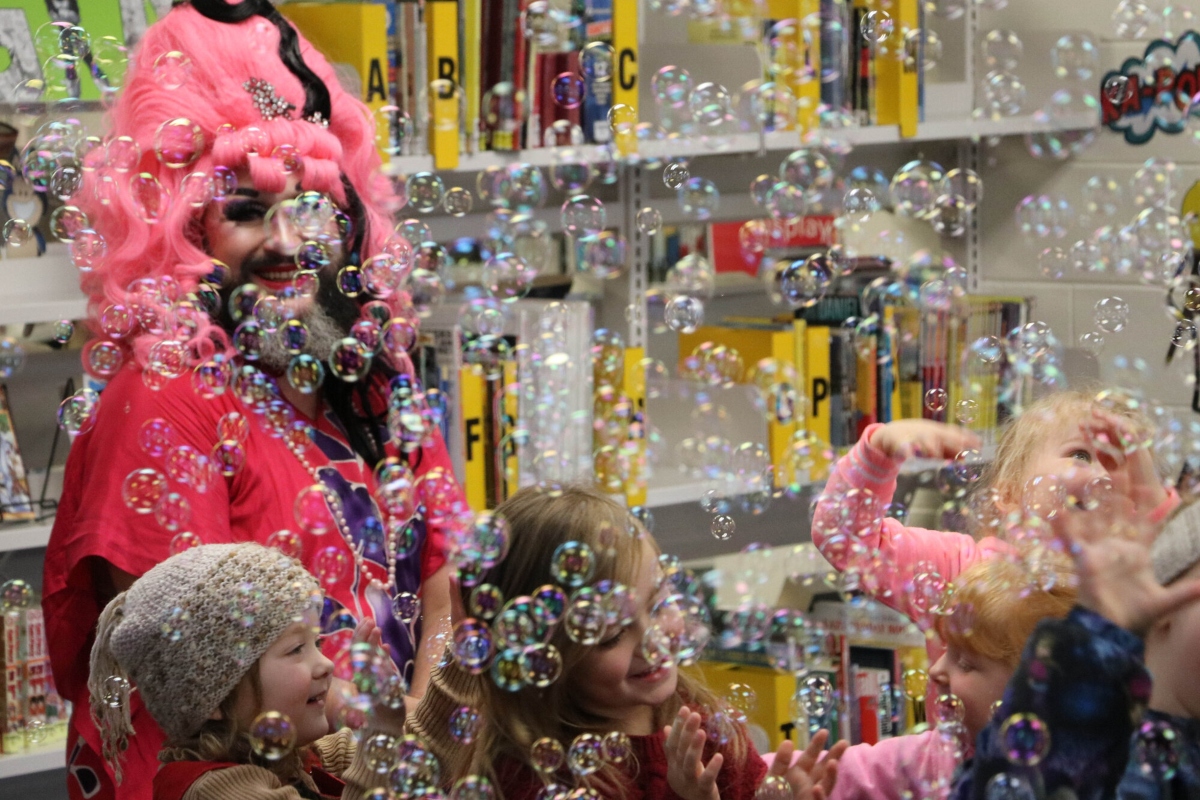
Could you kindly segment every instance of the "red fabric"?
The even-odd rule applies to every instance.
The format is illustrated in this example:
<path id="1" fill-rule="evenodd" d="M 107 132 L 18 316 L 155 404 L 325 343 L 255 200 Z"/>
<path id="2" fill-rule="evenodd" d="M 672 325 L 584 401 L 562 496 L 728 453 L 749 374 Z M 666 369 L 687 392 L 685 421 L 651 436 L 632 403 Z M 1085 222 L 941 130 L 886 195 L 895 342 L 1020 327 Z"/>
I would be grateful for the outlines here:
<path id="1" fill-rule="evenodd" d="M 625 800 L 681 800 L 667 782 L 667 762 L 664 749 L 665 734 L 661 731 L 653 735 L 630 737 L 638 769 Z M 767 771 L 767 765 L 751 746 L 747 757 L 740 763 L 736 763 L 727 757 L 717 780 L 719 794 L 722 800 L 752 800 Z M 497 767 L 497 781 L 505 800 L 536 800 L 545 785 L 529 764 L 503 758 Z M 703 757 L 706 763 L 715 751 L 707 746 Z"/>
<path id="2" fill-rule="evenodd" d="M 217 422 L 230 411 L 242 414 L 249 424 L 244 464 L 232 478 L 217 478 L 204 494 L 171 480 L 168 490 L 180 492 L 191 505 L 190 529 L 206 544 L 245 541 L 266 542 L 273 532 L 286 528 L 300 533 L 293 510 L 296 495 L 314 479 L 280 439 L 269 436 L 259 424 L 262 418 L 247 409 L 229 390 L 216 398 L 205 400 L 193 392 L 190 377 L 172 380 L 160 392 L 146 389 L 136 368 L 124 369 L 103 391 L 95 428 L 75 439 L 67 461 L 63 493 L 44 562 L 44 600 L 51 665 L 62 695 L 75 704 L 71 724 L 93 754 L 101 752 L 98 734 L 90 718 L 86 682 L 95 625 L 103 605 L 96 595 L 90 559 L 99 558 L 136 577 L 167 558 L 174 533 L 163 528 L 152 514 L 135 514 L 123 503 L 122 486 L 130 471 L 150 467 L 166 472 L 165 459 L 152 457 L 138 443 L 143 423 L 158 417 L 174 431 L 172 445 L 188 444 L 207 455 L 218 442 Z M 310 463 L 321 472 L 322 482 L 337 491 L 349 516 L 364 519 L 374 507 L 372 469 L 351 453 L 340 430 L 324 416 L 312 421 L 315 443 L 305 452 Z M 365 579 L 353 584 L 344 580 L 326 592 L 331 608 L 345 610 L 357 620 L 370 613 L 384 629 L 385 639 L 405 635 L 390 613 L 386 568 L 367 557 L 364 562 Z M 134 719 L 137 732 L 125 757 L 123 782 L 114 795 L 117 800 L 148 799 L 160 737 L 152 721 L 144 711 Z M 397 567 L 399 591 L 419 591 L 418 580 L 400 578 L 401 567 L 422 581 L 445 564 L 445 532 L 431 524 L 417 564 L 402 560 Z M 324 548 L 338 548 L 353 565 L 353 555 L 340 533 L 332 531 L 322 536 L 301 535 L 304 541 L 301 559 L 313 573 L 316 557 Z M 439 435 L 434 446 L 423 450 L 414 472 L 419 477 L 438 465 L 453 475 L 448 453 Z M 90 800 L 96 796 L 71 780 L 72 800 Z M 350 453 L 331 461 L 324 452 Z M 105 771 L 101 779 L 111 784 L 111 773 Z"/>
<path id="3" fill-rule="evenodd" d="M 175 761 L 162 765 L 153 778 L 153 800 L 181 800 L 191 786 L 202 776 L 210 771 L 238 766 L 238 763 L 226 762 Z M 340 798 L 345 786 L 343 781 L 325 770 L 316 754 L 310 752 L 307 761 L 306 768 L 323 798 Z"/>

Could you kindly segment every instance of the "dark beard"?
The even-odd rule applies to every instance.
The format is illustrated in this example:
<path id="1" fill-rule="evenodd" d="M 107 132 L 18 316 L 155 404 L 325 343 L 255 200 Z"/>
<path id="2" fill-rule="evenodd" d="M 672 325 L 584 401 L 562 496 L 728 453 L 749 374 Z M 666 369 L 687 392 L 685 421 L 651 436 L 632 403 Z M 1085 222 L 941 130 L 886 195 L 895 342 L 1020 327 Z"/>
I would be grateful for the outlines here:
<path id="1" fill-rule="evenodd" d="M 326 271 L 318 274 L 318 288 L 313 303 L 306 312 L 298 316 L 308 329 L 308 337 L 300 353 L 309 355 L 326 363 L 334 344 L 349 335 L 350 327 L 360 318 L 360 307 L 357 301 L 338 290 L 334 274 Z M 265 371 L 274 375 L 282 375 L 295 355 L 284 347 L 281 334 L 263 332 L 259 358 L 255 362 Z M 237 326 L 230 312 L 230 298 L 237 284 L 220 289 L 221 306 L 217 321 L 232 338 Z M 253 259 L 243 265 L 240 277 L 242 283 L 253 283 L 250 277 L 258 269 L 275 262 Z M 327 371 L 326 378 L 330 377 L 331 371 Z"/>

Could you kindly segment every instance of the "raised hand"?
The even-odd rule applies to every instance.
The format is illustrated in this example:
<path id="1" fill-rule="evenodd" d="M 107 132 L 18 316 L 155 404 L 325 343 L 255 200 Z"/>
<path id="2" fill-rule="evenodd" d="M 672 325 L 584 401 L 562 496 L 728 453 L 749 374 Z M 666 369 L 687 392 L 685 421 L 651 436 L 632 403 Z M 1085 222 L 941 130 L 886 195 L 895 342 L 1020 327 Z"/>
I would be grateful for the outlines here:
<path id="1" fill-rule="evenodd" d="M 1133 501 L 1121 497 L 1116 516 L 1089 514 L 1071 515 L 1061 527 L 1061 534 L 1077 564 L 1080 604 L 1139 636 L 1144 636 L 1156 620 L 1187 603 L 1200 598 L 1200 580 L 1182 581 L 1163 588 L 1153 574 L 1148 544 L 1154 537 L 1143 518 L 1134 516 Z"/>
<path id="2" fill-rule="evenodd" d="M 675 722 L 664 729 L 667 735 L 664 748 L 668 766 L 667 775 L 668 783 L 672 790 L 684 800 L 720 800 L 716 780 L 723 763 L 723 755 L 715 753 L 706 765 L 701 762 L 706 735 L 701 728 L 702 717 L 685 706 L 680 709 Z"/>
<path id="3" fill-rule="evenodd" d="M 874 431 L 869 442 L 890 457 L 919 457 L 939 459 L 954 459 L 961 451 L 981 447 L 981 440 L 974 432 L 960 427 L 930 420 L 912 419 L 891 422 Z"/>
<path id="4" fill-rule="evenodd" d="M 1153 437 L 1151 432 L 1138 425 L 1132 420 L 1101 408 L 1093 408 L 1092 417 L 1081 424 L 1082 431 L 1112 463 L 1111 473 L 1116 491 L 1133 500 L 1136 513 L 1147 515 L 1164 502 L 1168 496 L 1162 480 L 1155 467 L 1152 454 Z"/>
<path id="5" fill-rule="evenodd" d="M 823 729 L 812 737 L 808 746 L 798 754 L 795 753 L 795 745 L 789 740 L 783 741 L 777 749 L 767 775 L 784 779 L 790 788 L 792 800 L 824 800 L 830 796 L 836 781 L 838 760 L 850 744 L 844 741 L 840 742 L 822 756 L 822 751 L 829 735 L 828 731 Z"/>

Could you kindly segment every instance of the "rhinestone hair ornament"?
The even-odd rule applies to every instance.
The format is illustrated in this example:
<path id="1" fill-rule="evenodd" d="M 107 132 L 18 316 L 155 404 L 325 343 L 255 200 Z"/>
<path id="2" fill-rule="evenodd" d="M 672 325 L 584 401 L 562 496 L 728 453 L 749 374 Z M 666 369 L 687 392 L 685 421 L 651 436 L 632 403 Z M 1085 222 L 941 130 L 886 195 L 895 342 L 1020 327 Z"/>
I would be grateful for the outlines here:
<path id="1" fill-rule="evenodd" d="M 299 80 L 305 91 L 305 103 L 300 115 L 302 119 L 328 128 L 331 111 L 331 101 L 328 89 L 303 60 L 296 31 L 268 0 L 246 0 L 234 5 L 221 0 L 191 0 L 192 7 L 206 18 L 225 23 L 239 23 L 257 14 L 274 24 L 280 33 L 278 54 L 283 64 Z M 290 119 L 294 106 L 278 96 L 269 83 L 259 78 L 251 78 L 242 85 L 252 95 L 254 103 L 266 120 L 282 117 Z"/>

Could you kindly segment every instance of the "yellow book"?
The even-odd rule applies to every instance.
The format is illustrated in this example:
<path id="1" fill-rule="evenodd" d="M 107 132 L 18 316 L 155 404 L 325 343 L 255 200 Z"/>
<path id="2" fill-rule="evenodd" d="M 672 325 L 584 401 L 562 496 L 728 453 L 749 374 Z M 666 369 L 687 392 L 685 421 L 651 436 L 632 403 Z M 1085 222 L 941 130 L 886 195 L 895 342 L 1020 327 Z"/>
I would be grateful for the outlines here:
<path id="1" fill-rule="evenodd" d="M 813 453 L 814 464 L 810 480 L 821 480 L 829 466 L 829 460 L 824 457 L 824 452 L 831 447 L 831 396 L 830 329 L 824 326 L 809 326 L 806 331 L 805 366 L 805 382 L 808 404 L 806 428 L 819 442 L 819 450 Z"/>
<path id="2" fill-rule="evenodd" d="M 465 128 L 467 143 L 472 153 L 479 151 L 481 86 L 482 5 L 485 0 L 463 0 L 464 40 L 462 72 L 462 87 L 465 94 Z"/>
<path id="3" fill-rule="evenodd" d="M 907 32 L 920 30 L 918 0 L 871 0 L 871 9 L 881 12 L 886 4 L 894 22 L 894 31 L 885 41 L 879 44 L 875 62 L 876 85 L 875 100 L 877 125 L 899 125 L 902 138 L 916 136 L 919 119 L 919 66 L 916 52 L 912 53 L 913 58 L 907 58 L 905 36 Z"/>
<path id="4" fill-rule="evenodd" d="M 630 474 L 625 484 L 625 497 L 628 506 L 645 505 L 647 498 L 647 489 L 644 470 L 644 464 L 646 456 L 646 434 L 645 423 L 646 401 L 646 383 L 645 368 L 642 362 L 645 357 L 645 349 L 640 347 L 630 347 L 625 350 L 623 393 L 629 398 L 636 416 L 638 427 L 631 431 L 631 445 L 636 449 L 629 460 L 631 465 Z"/>
<path id="5" fill-rule="evenodd" d="M 820 0 L 769 0 L 768 12 L 772 20 L 781 21 L 786 19 L 794 21 L 791 34 L 780 42 L 780 51 L 772 55 L 772 60 L 778 72 L 777 79 L 791 90 L 797 101 L 797 118 L 795 122 L 803 133 L 816 128 L 818 108 L 820 104 Z M 818 20 L 818 25 L 812 26 L 809 20 Z"/>
<path id="6" fill-rule="evenodd" d="M 430 83 L 425 89 L 428 96 L 430 123 L 428 135 L 429 149 L 434 158 L 436 170 L 453 169 L 458 166 L 460 146 L 460 105 L 463 93 L 458 55 L 458 0 L 426 0 L 424 9 L 428 46 L 428 72 Z"/>
<path id="7" fill-rule="evenodd" d="M 897 325 L 895 305 L 884 305 L 883 310 L 883 317 L 886 331 L 890 339 L 890 363 L 887 367 L 891 373 L 890 419 L 894 420 L 903 418 L 901 406 L 901 392 L 899 368 L 899 355 L 900 333 Z"/>
<path id="8" fill-rule="evenodd" d="M 749 686 L 758 698 L 755 707 L 748 715 L 747 724 L 762 729 L 768 737 L 770 749 L 774 750 L 786 739 L 796 740 L 805 733 L 797 730 L 790 707 L 796 692 L 796 678 L 790 674 L 783 674 L 767 666 L 730 663 L 712 660 L 702 660 L 689 669 L 699 672 L 708 687 L 719 694 L 725 695 L 730 684 L 737 683 Z"/>
<path id="9" fill-rule="evenodd" d="M 387 74 L 388 66 L 387 12 L 385 5 L 374 3 L 339 3 L 335 4 L 321 3 L 288 3 L 279 7 L 280 12 L 295 24 L 302 34 L 333 64 L 346 64 L 353 68 L 361 83 L 360 99 L 375 113 L 390 102 Z M 389 157 L 381 152 L 385 160 Z"/>
<path id="10" fill-rule="evenodd" d="M 486 381 L 483 375 L 470 366 L 464 366 L 459 373 L 460 401 L 460 416 L 464 446 L 464 482 L 463 489 L 469 506 L 476 512 L 486 510 L 488 493 L 487 478 L 490 447 L 487 438 L 487 394 Z"/>
<path id="11" fill-rule="evenodd" d="M 734 328 L 718 326 L 705 326 L 690 334 L 679 334 L 679 351 L 682 362 L 700 343 L 709 342 L 737 350 L 749 374 L 763 358 L 772 358 L 782 365 L 794 365 L 795 351 L 795 334 L 792 329 L 750 328 Z M 795 413 L 790 420 L 782 423 L 775 415 L 768 416 L 767 444 L 774 470 L 774 481 L 777 486 L 786 486 L 793 477 L 791 453 L 792 438 L 796 429 Z"/>
<path id="12" fill-rule="evenodd" d="M 497 471 L 503 475 L 504 489 L 501 499 L 505 499 L 515 493 L 520 484 L 519 465 L 516 437 L 519 423 L 519 399 L 517 361 L 508 359 L 503 365 L 503 378 L 500 403 L 502 424 L 501 430 L 502 456 L 502 469 Z"/>
<path id="13" fill-rule="evenodd" d="M 614 54 L 613 93 L 612 106 L 624 105 L 631 108 L 635 123 L 638 112 L 639 73 L 638 54 L 638 18 L 639 0 L 613 0 L 613 48 Z M 619 153 L 623 156 L 631 155 L 637 151 L 637 140 L 634 125 L 629 125 L 620 131 L 613 130 L 614 142 Z"/>

